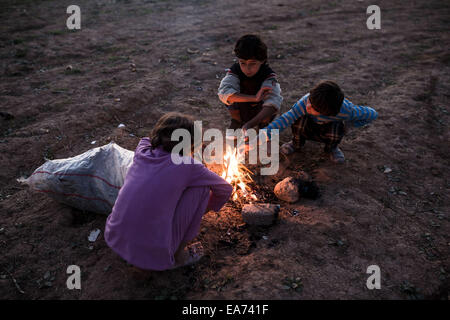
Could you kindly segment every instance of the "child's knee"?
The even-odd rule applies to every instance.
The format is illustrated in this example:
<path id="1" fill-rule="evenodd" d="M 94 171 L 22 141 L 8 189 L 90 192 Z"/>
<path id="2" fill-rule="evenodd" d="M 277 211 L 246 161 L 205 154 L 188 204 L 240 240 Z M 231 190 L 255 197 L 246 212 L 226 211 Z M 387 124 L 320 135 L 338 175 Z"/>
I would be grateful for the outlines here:
<path id="1" fill-rule="evenodd" d="M 240 111 L 235 109 L 228 109 L 230 114 L 233 120 L 234 119 L 238 121 L 241 121 L 241 118 Z"/>

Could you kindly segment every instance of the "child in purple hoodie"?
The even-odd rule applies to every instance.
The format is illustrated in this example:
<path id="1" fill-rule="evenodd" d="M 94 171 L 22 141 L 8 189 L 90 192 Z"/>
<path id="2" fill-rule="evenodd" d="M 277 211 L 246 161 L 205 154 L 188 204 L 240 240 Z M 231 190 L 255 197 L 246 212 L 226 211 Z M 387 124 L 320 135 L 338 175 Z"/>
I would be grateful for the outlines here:
<path id="1" fill-rule="evenodd" d="M 150 137 L 142 138 L 135 151 L 135 155 L 112 211 L 107 219 L 104 236 L 107 243 L 114 251 L 131 264 L 145 270 L 165 270 L 194 263 L 203 256 L 203 248 L 199 242 L 188 246 L 186 245 L 197 236 L 202 216 L 210 210 L 219 211 L 229 198 L 232 192 L 232 186 L 219 176 L 191 157 L 172 154 L 172 148 L 180 142 L 170 140 L 174 129 L 187 129 L 191 134 L 193 147 L 194 124 L 191 118 L 178 113 L 168 113 L 159 119 Z M 186 161 L 174 163 L 172 155 Z"/>

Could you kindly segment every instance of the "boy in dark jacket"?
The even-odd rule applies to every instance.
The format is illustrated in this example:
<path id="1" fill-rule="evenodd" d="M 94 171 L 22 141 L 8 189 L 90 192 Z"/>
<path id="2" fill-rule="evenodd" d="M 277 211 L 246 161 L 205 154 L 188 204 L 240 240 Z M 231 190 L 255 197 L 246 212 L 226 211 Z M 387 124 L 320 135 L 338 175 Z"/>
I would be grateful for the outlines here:
<path id="1" fill-rule="evenodd" d="M 256 127 L 263 128 L 274 119 L 275 115 L 280 111 L 282 99 L 280 86 L 276 78 L 276 75 L 267 63 L 267 47 L 257 35 L 244 35 L 237 41 L 234 51 L 240 62 L 233 64 L 221 82 L 218 91 L 219 98 L 227 107 L 231 116 L 231 120 L 230 129 L 235 129 L 242 128 L 246 129 Z"/>

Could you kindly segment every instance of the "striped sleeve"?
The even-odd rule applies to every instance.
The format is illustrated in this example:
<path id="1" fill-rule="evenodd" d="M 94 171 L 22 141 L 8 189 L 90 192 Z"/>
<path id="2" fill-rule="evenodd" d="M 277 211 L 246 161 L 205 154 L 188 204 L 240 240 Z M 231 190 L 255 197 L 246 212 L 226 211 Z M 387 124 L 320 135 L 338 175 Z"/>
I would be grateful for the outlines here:
<path id="1" fill-rule="evenodd" d="M 294 123 L 297 119 L 306 114 L 306 104 L 307 96 L 304 96 L 292 106 L 290 110 L 289 110 L 273 121 L 263 130 L 266 130 L 267 139 L 271 139 L 272 130 L 276 129 L 280 132 L 289 127 Z"/>
<path id="2" fill-rule="evenodd" d="M 365 106 L 355 105 L 351 103 L 351 102 L 347 100 L 346 106 L 349 111 L 350 115 L 349 121 L 352 121 L 354 126 L 356 127 L 360 127 L 368 124 L 374 120 L 378 117 L 378 113 L 373 108 Z"/>

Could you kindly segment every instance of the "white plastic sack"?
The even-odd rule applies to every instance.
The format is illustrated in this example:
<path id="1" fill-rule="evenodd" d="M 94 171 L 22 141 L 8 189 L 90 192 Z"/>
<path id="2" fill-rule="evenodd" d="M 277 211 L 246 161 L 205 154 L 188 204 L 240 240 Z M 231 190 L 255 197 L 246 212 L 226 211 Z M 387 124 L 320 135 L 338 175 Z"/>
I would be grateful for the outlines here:
<path id="1" fill-rule="evenodd" d="M 89 150 L 87 152 L 71 158 L 52 160 L 46 161 L 43 165 L 36 169 L 30 177 L 22 181 L 30 186 L 33 190 L 46 193 L 53 198 L 58 201 L 79 209 L 104 214 L 109 214 L 116 200 L 119 191 L 123 184 L 127 172 L 133 160 L 134 152 L 125 149 L 112 142 L 106 145 Z"/>

